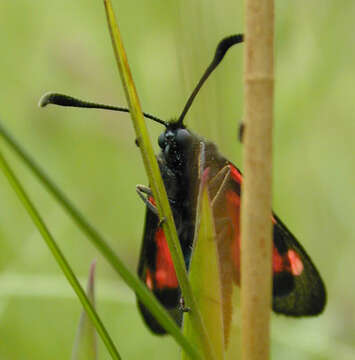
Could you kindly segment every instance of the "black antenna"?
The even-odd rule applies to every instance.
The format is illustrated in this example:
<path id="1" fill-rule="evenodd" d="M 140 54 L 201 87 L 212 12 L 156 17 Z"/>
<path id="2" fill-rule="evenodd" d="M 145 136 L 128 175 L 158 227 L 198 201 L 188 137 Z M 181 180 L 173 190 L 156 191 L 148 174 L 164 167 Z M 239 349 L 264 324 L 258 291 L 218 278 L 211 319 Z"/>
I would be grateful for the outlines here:
<path id="1" fill-rule="evenodd" d="M 52 104 L 62 106 L 72 107 L 101 109 L 110 110 L 129 113 L 131 111 L 127 108 L 114 106 L 84 101 L 67 95 L 56 93 L 45 93 L 41 98 L 38 105 L 41 107 L 45 107 L 49 104 Z M 145 113 L 143 113 L 144 116 L 167 127 L 168 123 L 152 115 Z"/>
<path id="2" fill-rule="evenodd" d="M 230 47 L 236 44 L 243 42 L 243 34 L 237 34 L 224 38 L 218 45 L 213 59 L 190 96 L 181 114 L 178 119 L 177 123 L 182 126 L 183 120 L 193 101 L 202 86 L 209 76 L 222 60 Z"/>

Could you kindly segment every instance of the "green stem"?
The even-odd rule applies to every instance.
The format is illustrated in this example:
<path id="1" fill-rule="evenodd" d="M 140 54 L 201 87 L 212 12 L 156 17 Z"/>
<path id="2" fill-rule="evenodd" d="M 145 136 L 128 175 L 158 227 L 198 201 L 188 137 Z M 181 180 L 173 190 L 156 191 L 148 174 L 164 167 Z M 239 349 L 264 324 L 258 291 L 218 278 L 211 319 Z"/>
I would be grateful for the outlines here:
<path id="1" fill-rule="evenodd" d="M 0 134 L 7 143 L 16 153 L 60 204 L 69 214 L 78 227 L 86 234 L 88 238 L 126 283 L 136 294 L 140 300 L 156 318 L 159 322 L 174 338 L 179 345 L 194 359 L 201 359 L 200 354 L 196 349 L 186 338 L 181 332 L 179 328 L 169 315 L 153 295 L 149 291 L 141 281 L 129 271 L 104 238 L 89 222 L 41 168 L 36 163 L 32 157 L 25 151 L 8 131 L 0 124 Z"/>
<path id="2" fill-rule="evenodd" d="M 176 230 L 174 220 L 158 165 L 149 136 L 131 73 L 116 19 L 110 0 L 104 0 L 107 18 L 115 56 L 125 93 L 139 146 L 142 156 L 145 168 L 157 207 L 160 219 L 164 219 L 163 224 L 164 232 L 173 261 L 179 284 L 181 288 L 185 303 L 191 310 L 189 314 L 191 318 L 195 330 L 199 335 L 204 352 L 206 358 L 214 359 L 214 355 L 212 347 L 189 282 L 186 269 L 183 255 Z"/>
<path id="3" fill-rule="evenodd" d="M 35 225 L 39 231 L 71 286 L 77 295 L 89 317 L 92 321 L 97 331 L 107 348 L 107 349 L 111 355 L 112 359 L 121 359 L 121 358 L 113 342 L 104 326 L 95 310 L 91 304 L 70 266 L 66 260 L 36 209 L 18 180 L 0 151 L 0 167 L 3 171 L 9 182 L 27 211 Z"/>

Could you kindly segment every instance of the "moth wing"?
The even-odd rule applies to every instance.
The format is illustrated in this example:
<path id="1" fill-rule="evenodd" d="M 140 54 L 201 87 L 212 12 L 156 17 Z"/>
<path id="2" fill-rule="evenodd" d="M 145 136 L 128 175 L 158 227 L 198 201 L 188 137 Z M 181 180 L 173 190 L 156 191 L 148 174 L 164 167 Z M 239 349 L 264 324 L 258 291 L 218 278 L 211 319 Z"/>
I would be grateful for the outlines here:
<path id="1" fill-rule="evenodd" d="M 160 302 L 168 311 L 179 325 L 182 320 L 182 315 L 178 308 L 180 296 L 180 292 L 176 275 L 172 260 L 167 244 L 163 230 L 159 224 L 158 216 L 147 207 L 146 212 L 143 240 L 140 254 L 140 258 L 138 268 L 138 274 L 149 290 L 151 290 Z M 138 306 L 147 325 L 155 334 L 165 334 L 166 332 L 155 319 L 142 303 L 138 300 Z M 154 199 L 150 198 L 150 202 L 154 203 Z"/>
<path id="2" fill-rule="evenodd" d="M 276 215 L 273 215 L 274 229 L 274 255 L 276 248 L 277 253 L 274 262 L 273 308 L 275 312 L 293 316 L 308 316 L 320 314 L 324 309 L 326 302 L 326 292 L 324 284 L 317 270 L 312 261 L 302 246 Z M 280 263 L 279 259 L 283 259 L 283 263 L 279 271 L 275 271 Z"/>
<path id="3" fill-rule="evenodd" d="M 326 301 L 326 293 L 324 284 L 315 266 L 301 245 L 276 215 L 272 214 L 270 221 L 273 221 L 273 310 L 278 313 L 293 316 L 317 315 L 323 311 Z M 211 182 L 210 191 L 214 200 L 214 213 L 216 226 L 217 238 L 226 243 L 226 247 L 231 251 L 231 256 L 234 268 L 234 280 L 236 284 L 240 285 L 240 200 L 242 175 L 238 168 L 229 162 L 224 176 L 217 175 Z"/>

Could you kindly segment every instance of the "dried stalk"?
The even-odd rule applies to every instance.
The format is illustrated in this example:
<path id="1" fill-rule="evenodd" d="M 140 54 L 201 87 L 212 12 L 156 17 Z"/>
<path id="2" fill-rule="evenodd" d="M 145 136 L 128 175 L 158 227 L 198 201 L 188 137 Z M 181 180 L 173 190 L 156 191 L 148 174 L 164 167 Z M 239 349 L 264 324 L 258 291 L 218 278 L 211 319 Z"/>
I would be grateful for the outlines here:
<path id="1" fill-rule="evenodd" d="M 242 234 L 241 249 L 242 253 L 241 274 L 242 330 L 242 360 L 265 360 L 269 358 L 269 326 L 271 303 L 271 291 L 272 287 L 271 268 L 272 233 L 271 210 L 272 149 L 273 89 L 274 85 L 273 66 L 273 49 L 274 9 L 273 0 L 246 0 L 246 25 L 245 72 L 244 76 L 245 94 L 245 129 L 243 137 L 244 147 L 244 173 L 241 226 Z"/>

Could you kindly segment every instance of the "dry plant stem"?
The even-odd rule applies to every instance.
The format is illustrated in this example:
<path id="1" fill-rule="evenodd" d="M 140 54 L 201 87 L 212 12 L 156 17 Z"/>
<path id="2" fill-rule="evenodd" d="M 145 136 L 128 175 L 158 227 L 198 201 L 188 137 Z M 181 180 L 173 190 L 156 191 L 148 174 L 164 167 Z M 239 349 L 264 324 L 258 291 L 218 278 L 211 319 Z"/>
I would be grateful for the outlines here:
<path id="1" fill-rule="evenodd" d="M 245 122 L 244 145 L 244 173 L 241 229 L 242 233 L 241 282 L 242 328 L 242 360 L 264 360 L 269 359 L 271 294 L 272 285 L 271 270 L 272 231 L 271 212 L 272 143 L 273 91 L 273 31 L 274 13 L 273 0 L 246 0 L 246 25 L 245 72 L 244 76 L 245 86 Z"/>
<path id="2" fill-rule="evenodd" d="M 161 219 L 164 219 L 163 224 L 164 231 L 172 258 L 179 283 L 186 304 L 191 310 L 187 316 L 190 316 L 195 330 L 199 336 L 201 341 L 203 353 L 207 359 L 214 359 L 214 353 L 205 327 L 191 289 L 189 284 L 184 260 L 178 237 L 176 231 L 173 217 L 163 182 L 150 140 L 138 97 L 136 91 L 121 37 L 110 0 L 104 0 L 105 8 L 115 55 L 125 92 L 138 142 L 151 188 L 156 202 L 159 215 Z"/>

